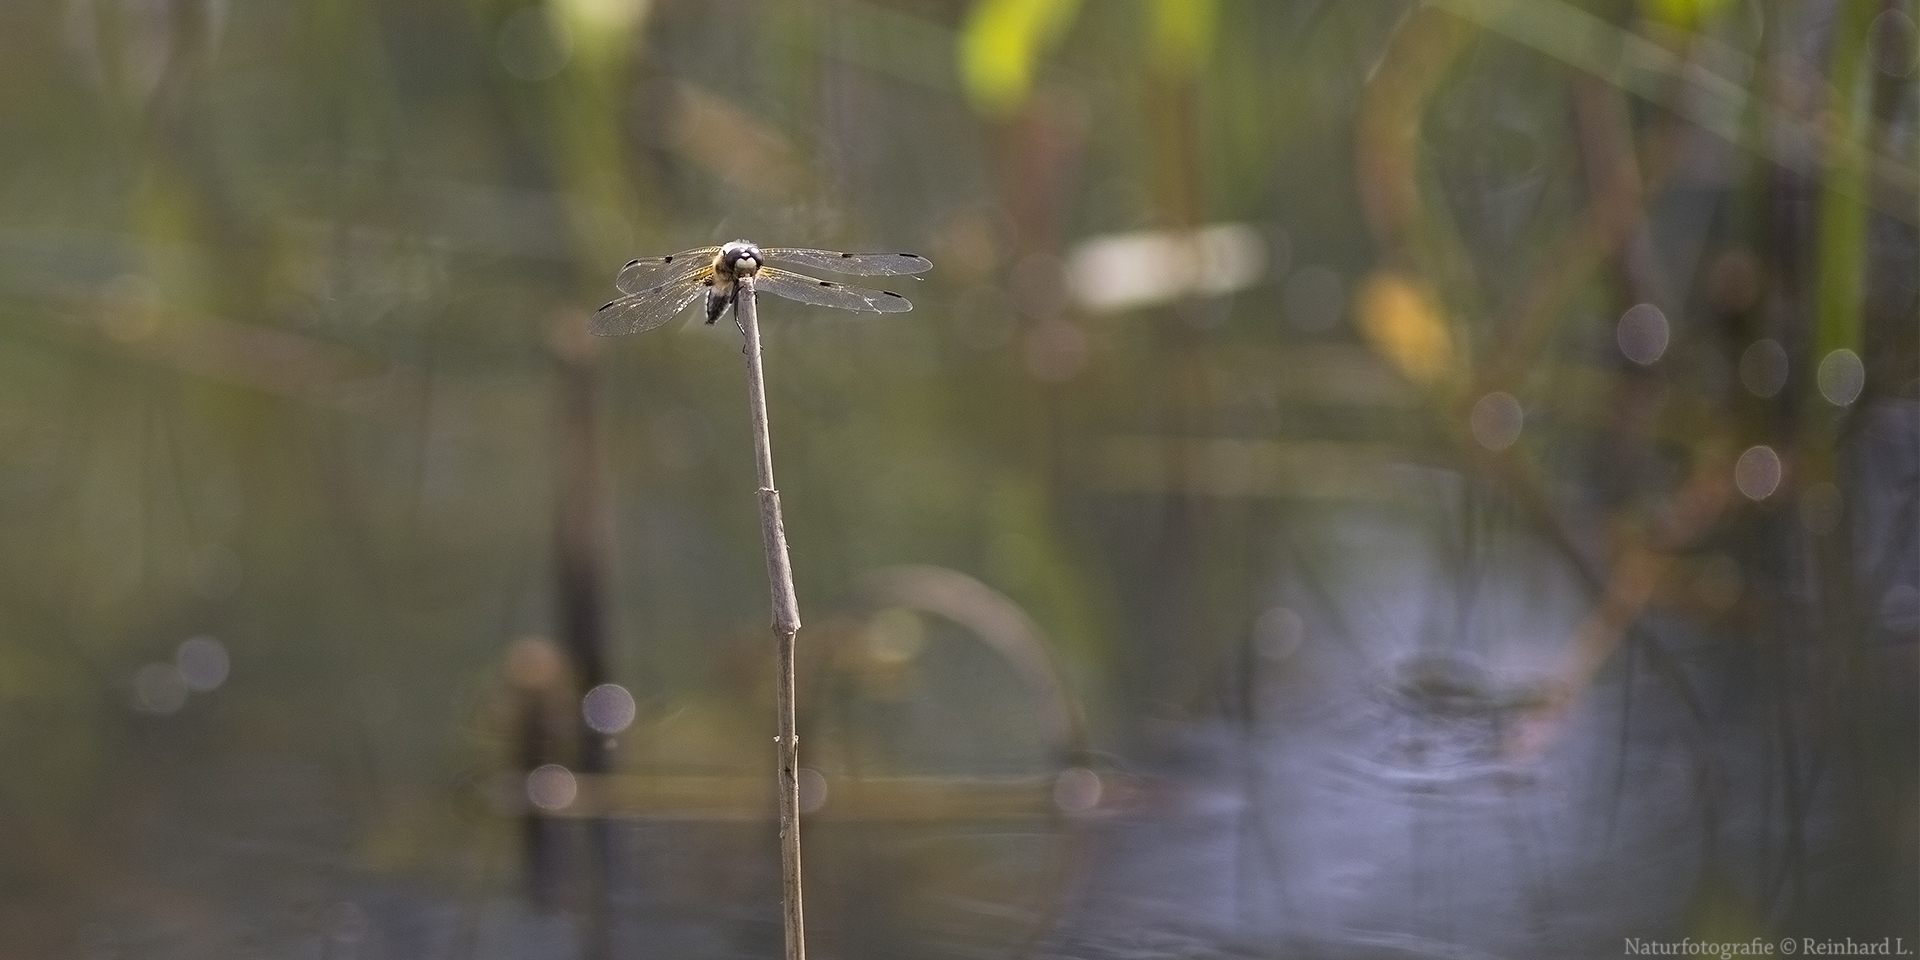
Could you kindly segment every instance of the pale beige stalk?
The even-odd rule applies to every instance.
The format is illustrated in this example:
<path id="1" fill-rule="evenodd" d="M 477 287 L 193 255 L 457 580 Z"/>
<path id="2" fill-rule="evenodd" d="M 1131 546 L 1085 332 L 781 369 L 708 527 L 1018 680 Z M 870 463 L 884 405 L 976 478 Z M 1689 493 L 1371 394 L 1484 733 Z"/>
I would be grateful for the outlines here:
<path id="1" fill-rule="evenodd" d="M 774 483 L 754 283 L 751 277 L 741 277 L 735 308 L 746 342 L 749 395 L 758 479 L 758 493 L 772 607 L 772 626 L 778 646 L 778 669 L 776 707 L 778 717 L 777 778 L 786 960 L 805 960 L 801 872 L 798 779 L 798 750 L 795 714 L 795 645 L 800 623 L 778 493 Z"/>

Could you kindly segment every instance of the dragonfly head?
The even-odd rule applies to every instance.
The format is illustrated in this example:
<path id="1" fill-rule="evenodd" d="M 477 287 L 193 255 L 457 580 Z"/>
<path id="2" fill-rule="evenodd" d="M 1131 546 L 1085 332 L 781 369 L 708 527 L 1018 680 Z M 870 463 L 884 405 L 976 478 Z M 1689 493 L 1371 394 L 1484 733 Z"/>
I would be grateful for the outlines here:
<path id="1" fill-rule="evenodd" d="M 762 263 L 761 253 L 757 246 L 748 241 L 736 240 L 723 245 L 718 256 L 719 262 L 717 266 L 720 272 L 734 276 L 752 276 L 756 274 Z"/>

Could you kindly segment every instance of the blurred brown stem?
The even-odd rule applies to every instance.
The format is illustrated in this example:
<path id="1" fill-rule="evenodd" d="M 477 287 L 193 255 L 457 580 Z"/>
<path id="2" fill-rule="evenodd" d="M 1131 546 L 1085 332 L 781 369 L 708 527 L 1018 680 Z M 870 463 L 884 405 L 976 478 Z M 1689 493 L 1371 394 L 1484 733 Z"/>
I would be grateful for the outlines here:
<path id="1" fill-rule="evenodd" d="M 1542 352 L 1581 287 L 1611 258 L 1615 260 L 1624 293 L 1634 302 L 1651 302 L 1667 310 L 1666 284 L 1645 225 L 1647 199 L 1661 190 L 1668 164 L 1669 136 L 1652 135 L 1643 164 L 1625 97 L 1605 83 L 1590 76 L 1575 75 L 1570 89 L 1582 160 L 1587 174 L 1589 199 L 1582 217 L 1556 240 L 1546 264 L 1512 300 L 1500 325 L 1505 343 L 1490 360 L 1481 378 L 1481 389 L 1503 389 L 1521 381 Z"/>
<path id="2" fill-rule="evenodd" d="M 1732 498 L 1732 463 L 1724 451 L 1710 451 L 1696 462 L 1694 469 L 1652 527 L 1621 543 L 1597 602 L 1577 628 L 1546 698 L 1509 736 L 1508 749 L 1518 755 L 1537 755 L 1558 732 L 1567 712 L 1625 640 L 1664 582 L 1672 579 L 1675 557 L 1693 546 L 1723 517 Z"/>
<path id="3" fill-rule="evenodd" d="M 754 440 L 763 541 L 770 584 L 774 631 L 778 646 L 778 670 L 776 704 L 778 719 L 777 748 L 779 825 L 786 960 L 805 960 L 800 850 L 797 737 L 795 715 L 795 640 L 800 624 L 777 488 L 774 484 L 754 283 L 751 277 L 741 278 L 734 308 L 746 341 L 749 395 Z"/>
<path id="4" fill-rule="evenodd" d="M 575 771 L 591 776 L 611 770 L 610 742 L 594 730 L 578 706 L 589 691 L 610 680 L 607 589 L 610 578 L 609 520 L 604 485 L 604 464 L 600 441 L 598 343 L 571 314 L 557 317 L 551 343 L 560 367 L 561 409 L 556 477 L 555 556 L 555 611 L 558 636 L 571 662 L 573 684 L 566 698 L 577 745 Z M 588 823 L 588 869 L 579 900 L 587 918 L 585 954 L 592 960 L 609 957 L 608 906 L 615 856 L 612 829 L 604 820 Z"/>

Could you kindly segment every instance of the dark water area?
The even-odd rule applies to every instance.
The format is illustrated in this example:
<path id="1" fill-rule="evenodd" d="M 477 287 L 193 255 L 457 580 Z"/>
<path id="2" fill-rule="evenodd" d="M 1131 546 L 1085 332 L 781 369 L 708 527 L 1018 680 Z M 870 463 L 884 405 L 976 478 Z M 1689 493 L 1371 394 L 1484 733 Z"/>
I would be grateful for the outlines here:
<path id="1" fill-rule="evenodd" d="M 1596 958 L 1621 956 L 1625 940 L 1748 939 L 1774 929 L 1911 937 L 1913 873 L 1887 851 L 1872 814 L 1877 771 L 1836 732 L 1836 711 L 1800 673 L 1807 660 L 1754 658 L 1751 638 L 1658 617 L 1642 621 L 1579 690 L 1565 691 L 1565 665 L 1590 608 L 1575 561 L 1523 533 L 1475 525 L 1468 545 L 1452 521 L 1474 496 L 1455 474 L 1415 470 L 1400 479 L 1440 506 L 1421 517 L 1362 503 L 1323 507 L 1280 525 L 1290 560 L 1262 588 L 1270 610 L 1256 626 L 1211 718 L 1149 721 L 1134 752 L 1090 761 L 1108 796 L 1091 812 L 992 822 L 808 821 L 810 945 L 817 956 L 1108 958 Z M 767 821 L 663 818 L 542 821 L 550 888 L 529 890 L 529 851 L 478 798 L 462 816 L 481 826 L 438 886 L 409 885 L 371 875 L 341 778 L 294 762 L 260 760 L 166 781 L 122 828 L 146 881 L 92 900 L 80 946 L 85 957 L 261 956 L 393 958 L 773 957 L 779 955 L 778 875 Z M 1864 716 L 1894 725 L 1914 720 L 1911 690 L 1889 681 Z M 1912 564 L 1912 544 L 1868 537 L 1895 564 Z M 1876 469 L 1913 470 L 1894 446 Z M 180 745 L 155 735 L 150 763 Z M 203 905 L 183 915 L 172 897 Z"/>

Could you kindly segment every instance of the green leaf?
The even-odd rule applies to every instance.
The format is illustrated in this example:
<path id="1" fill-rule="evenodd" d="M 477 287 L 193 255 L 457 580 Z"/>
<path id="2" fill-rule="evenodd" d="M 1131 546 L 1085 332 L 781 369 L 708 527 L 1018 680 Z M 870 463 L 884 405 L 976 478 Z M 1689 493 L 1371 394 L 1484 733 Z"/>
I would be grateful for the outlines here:
<path id="1" fill-rule="evenodd" d="M 1011 112 L 1023 104 L 1030 93 L 1035 63 L 1043 49 L 1056 40 L 1070 25 L 1078 9 L 1078 0 L 977 0 L 959 37 L 959 62 L 963 86 L 976 108 L 985 113 L 999 115 Z"/>

